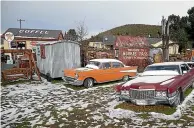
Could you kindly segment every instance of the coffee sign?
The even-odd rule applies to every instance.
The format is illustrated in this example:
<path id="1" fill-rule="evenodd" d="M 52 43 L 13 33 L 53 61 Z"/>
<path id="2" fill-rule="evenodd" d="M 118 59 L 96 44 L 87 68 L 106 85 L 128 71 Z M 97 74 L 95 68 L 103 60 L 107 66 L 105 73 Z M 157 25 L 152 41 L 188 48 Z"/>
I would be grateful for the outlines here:
<path id="1" fill-rule="evenodd" d="M 40 34 L 48 34 L 49 32 L 50 31 L 38 30 L 19 30 L 19 33 L 23 33 L 28 34 L 28 33 L 33 34 L 31 33 L 35 34 L 37 33 Z"/>

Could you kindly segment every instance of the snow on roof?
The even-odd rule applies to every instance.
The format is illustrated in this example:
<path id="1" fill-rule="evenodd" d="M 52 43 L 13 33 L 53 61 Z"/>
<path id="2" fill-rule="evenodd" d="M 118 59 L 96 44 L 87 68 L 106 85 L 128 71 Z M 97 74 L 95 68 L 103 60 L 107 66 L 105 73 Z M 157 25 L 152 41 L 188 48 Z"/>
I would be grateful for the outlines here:
<path id="1" fill-rule="evenodd" d="M 104 62 L 118 62 L 122 63 L 122 62 L 116 59 L 93 59 L 89 61 L 93 61 Z"/>
<path id="2" fill-rule="evenodd" d="M 43 44 L 46 45 L 50 45 L 58 43 L 71 43 L 80 44 L 78 42 L 72 41 L 63 40 L 59 41 L 49 41 L 45 42 L 41 41 L 37 42 L 37 45 Z"/>
<path id="3" fill-rule="evenodd" d="M 165 62 L 161 63 L 156 63 L 149 66 L 154 66 L 167 65 L 176 65 L 185 64 L 185 62 Z"/>

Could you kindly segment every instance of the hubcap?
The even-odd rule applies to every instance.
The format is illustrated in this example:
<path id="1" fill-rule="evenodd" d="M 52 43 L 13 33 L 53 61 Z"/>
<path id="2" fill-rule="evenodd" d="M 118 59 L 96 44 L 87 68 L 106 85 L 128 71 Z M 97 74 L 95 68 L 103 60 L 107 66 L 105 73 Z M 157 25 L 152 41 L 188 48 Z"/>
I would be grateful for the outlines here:
<path id="1" fill-rule="evenodd" d="M 128 80 L 128 76 L 124 76 L 123 80 L 126 81 Z"/>
<path id="2" fill-rule="evenodd" d="M 93 83 L 91 79 L 89 79 L 88 82 L 88 87 L 92 87 Z"/>
<path id="3" fill-rule="evenodd" d="M 180 103 L 180 91 L 179 94 L 177 96 L 177 101 L 176 102 L 178 106 Z"/>

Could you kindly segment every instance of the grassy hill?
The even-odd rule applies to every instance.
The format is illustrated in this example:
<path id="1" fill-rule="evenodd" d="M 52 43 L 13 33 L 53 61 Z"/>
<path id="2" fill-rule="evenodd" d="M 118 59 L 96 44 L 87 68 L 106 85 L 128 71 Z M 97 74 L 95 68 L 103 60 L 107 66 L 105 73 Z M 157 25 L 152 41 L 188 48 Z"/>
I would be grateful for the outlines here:
<path id="1" fill-rule="evenodd" d="M 100 33 L 97 35 L 91 38 L 90 37 L 90 41 L 102 41 L 103 34 L 104 35 L 127 35 L 136 36 L 149 37 L 147 36 L 151 35 L 151 37 L 158 37 L 158 32 L 161 32 L 161 26 L 156 25 L 152 25 L 138 24 L 128 24 L 126 25 L 120 26 L 109 30 L 104 32 Z"/>

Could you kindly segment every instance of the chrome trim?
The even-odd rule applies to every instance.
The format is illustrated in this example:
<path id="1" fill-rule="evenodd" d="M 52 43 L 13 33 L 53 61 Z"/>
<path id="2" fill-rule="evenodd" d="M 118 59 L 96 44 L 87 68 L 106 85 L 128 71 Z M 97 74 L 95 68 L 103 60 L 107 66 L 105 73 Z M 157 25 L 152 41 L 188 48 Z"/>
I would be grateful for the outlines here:
<path id="1" fill-rule="evenodd" d="M 154 89 L 130 89 L 133 90 L 143 91 L 146 90 L 156 90 Z"/>
<path id="2" fill-rule="evenodd" d="M 129 92 L 130 98 L 140 100 L 138 99 L 143 99 L 143 100 L 147 99 L 151 99 L 155 98 L 156 93 L 155 89 L 131 89 Z"/>

